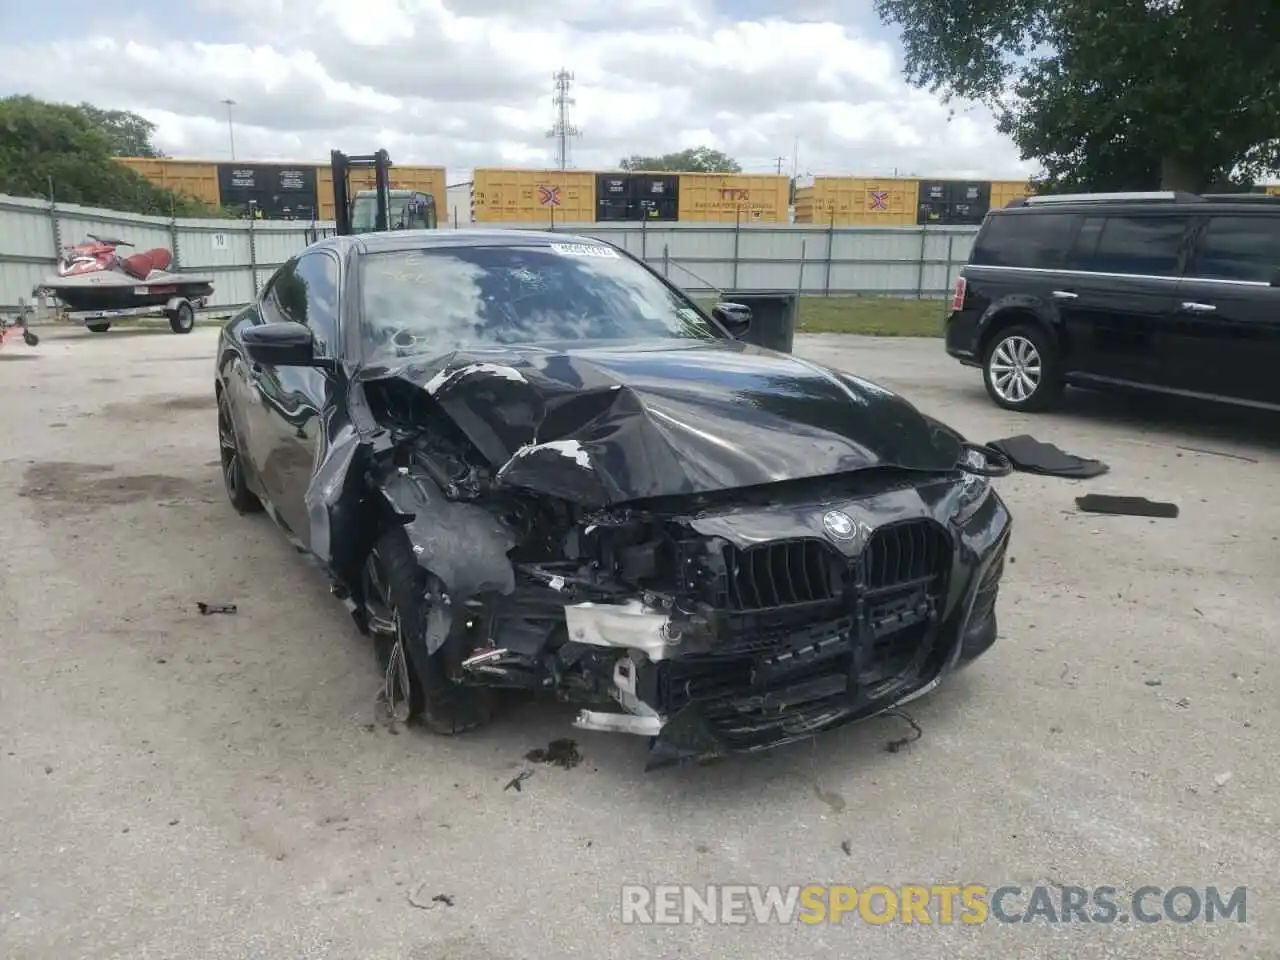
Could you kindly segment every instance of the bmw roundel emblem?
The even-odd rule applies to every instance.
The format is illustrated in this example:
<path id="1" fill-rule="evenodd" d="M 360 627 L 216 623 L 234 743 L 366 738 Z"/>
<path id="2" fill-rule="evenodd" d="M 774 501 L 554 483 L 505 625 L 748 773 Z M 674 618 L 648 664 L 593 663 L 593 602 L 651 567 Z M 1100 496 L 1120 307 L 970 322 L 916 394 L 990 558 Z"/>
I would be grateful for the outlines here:
<path id="1" fill-rule="evenodd" d="M 857 536 L 858 532 L 857 526 L 852 518 L 842 511 L 834 510 L 825 514 L 822 519 L 822 525 L 827 534 L 834 540 L 845 542 L 854 540 Z"/>

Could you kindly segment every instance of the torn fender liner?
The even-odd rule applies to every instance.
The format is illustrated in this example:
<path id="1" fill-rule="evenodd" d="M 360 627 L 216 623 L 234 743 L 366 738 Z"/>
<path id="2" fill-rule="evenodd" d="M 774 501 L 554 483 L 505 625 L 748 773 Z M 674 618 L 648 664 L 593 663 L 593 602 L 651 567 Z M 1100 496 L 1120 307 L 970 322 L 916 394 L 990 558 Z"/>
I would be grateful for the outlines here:
<path id="1" fill-rule="evenodd" d="M 318 455 L 319 464 L 313 475 L 304 495 L 310 526 L 310 549 L 331 566 L 336 566 L 332 551 L 334 542 L 333 529 L 335 525 L 341 529 L 336 541 L 343 544 L 341 506 L 348 480 L 353 474 L 351 468 L 362 448 L 362 440 L 353 428 L 347 425 L 326 449 L 322 448 Z M 321 438 L 327 431 L 321 430 Z"/>
<path id="2" fill-rule="evenodd" d="M 395 471 L 379 486 L 381 492 L 396 513 L 408 518 L 405 527 L 420 565 L 440 578 L 447 592 L 464 598 L 488 592 L 510 594 L 515 588 L 515 573 L 507 553 L 516 543 L 511 534 L 492 514 L 473 504 L 449 501 L 429 480 Z"/>
<path id="3" fill-rule="evenodd" d="M 855 377 L 734 341 L 664 340 L 498 347 L 455 352 L 428 360 L 366 370 L 362 379 L 400 378 L 426 391 L 507 484 L 594 506 L 658 497 L 704 493 L 883 467 L 932 472 L 951 471 L 960 455 L 960 443 L 902 398 Z"/>

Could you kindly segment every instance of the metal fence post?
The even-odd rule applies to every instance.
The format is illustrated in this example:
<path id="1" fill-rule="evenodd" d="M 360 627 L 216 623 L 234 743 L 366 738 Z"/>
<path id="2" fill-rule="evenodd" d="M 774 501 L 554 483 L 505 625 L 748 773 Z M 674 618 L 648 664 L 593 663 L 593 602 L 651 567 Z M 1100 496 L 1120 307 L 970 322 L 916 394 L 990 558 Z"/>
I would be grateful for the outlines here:
<path id="1" fill-rule="evenodd" d="M 62 256 L 63 240 L 61 226 L 57 211 L 57 205 L 51 198 L 48 209 L 48 214 L 51 220 L 51 232 L 54 248 L 53 252 L 55 261 Z"/>
<path id="2" fill-rule="evenodd" d="M 736 290 L 739 284 L 740 236 L 741 238 L 741 205 L 739 204 L 736 210 L 733 253 L 731 287 Z"/>
<path id="3" fill-rule="evenodd" d="M 664 244 L 663 249 L 663 276 L 669 278 L 669 244 Z"/>
<path id="4" fill-rule="evenodd" d="M 834 234 L 835 216 L 837 215 L 833 206 L 827 237 L 827 241 L 824 286 L 824 296 L 830 296 L 831 292 L 831 279 L 833 255 Z"/>
<path id="5" fill-rule="evenodd" d="M 172 264 L 175 270 L 182 271 L 182 265 L 181 246 L 179 240 L 179 230 L 177 224 L 177 218 L 175 216 L 170 218 L 169 229 L 171 239 L 172 259 Z"/>
<path id="6" fill-rule="evenodd" d="M 259 292 L 259 286 L 257 270 L 256 231 L 255 233 L 254 222 L 252 217 L 248 220 L 249 228 L 249 254 L 251 275 L 253 294 L 256 299 Z"/>
<path id="7" fill-rule="evenodd" d="M 807 240 L 802 240 L 801 247 L 801 253 L 796 291 L 797 303 L 803 292 L 803 277 L 807 254 Z"/>
<path id="8" fill-rule="evenodd" d="M 647 262 L 647 220 L 641 220 L 641 260 Z"/>
<path id="9" fill-rule="evenodd" d="M 951 272 L 954 260 L 954 246 L 955 234 L 951 233 L 948 238 L 946 272 L 947 286 L 951 287 Z"/>
<path id="10" fill-rule="evenodd" d="M 927 224 L 920 225 L 920 247 L 917 282 L 917 299 L 923 299 L 923 284 L 925 268 L 925 260 L 927 240 Z"/>

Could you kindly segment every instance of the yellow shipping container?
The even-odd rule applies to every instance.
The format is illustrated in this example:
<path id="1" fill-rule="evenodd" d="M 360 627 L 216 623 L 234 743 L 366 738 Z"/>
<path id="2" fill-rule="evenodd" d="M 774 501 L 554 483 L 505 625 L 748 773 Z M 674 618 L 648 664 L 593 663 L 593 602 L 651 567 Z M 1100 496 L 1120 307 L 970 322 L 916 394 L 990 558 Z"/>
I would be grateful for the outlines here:
<path id="1" fill-rule="evenodd" d="M 215 207 L 220 204 L 219 188 L 216 165 L 205 161 L 145 158 L 133 157 L 119 157 L 117 161 L 135 171 L 156 185 L 174 191 Z"/>
<path id="2" fill-rule="evenodd" d="M 473 222 L 492 223 L 565 223 L 587 223 L 596 221 L 595 173 L 581 171 L 537 170 L 502 168 L 475 168 L 471 196 L 471 218 Z"/>
<path id="3" fill-rule="evenodd" d="M 904 226 L 917 224 L 919 180 L 912 178 L 863 178 L 836 176 L 817 176 L 811 184 L 796 190 L 796 222 L 840 226 Z"/>
<path id="4" fill-rule="evenodd" d="M 715 174 L 707 173 L 679 173 L 677 220 L 682 221 L 725 222 L 789 222 L 790 178 L 784 175 Z"/>
<path id="5" fill-rule="evenodd" d="M 389 184 L 391 189 L 405 189 L 423 192 L 434 198 L 439 222 L 443 223 L 446 218 L 446 168 L 435 166 L 410 166 L 393 165 L 389 172 Z M 320 220 L 335 220 L 333 196 L 332 170 L 329 164 L 317 165 L 317 200 Z M 375 188 L 375 172 L 370 168 L 351 170 L 349 178 L 349 188 L 353 194 L 359 190 Z"/>
<path id="6" fill-rule="evenodd" d="M 1264 187 L 1265 194 L 1275 196 L 1280 196 L 1280 184 L 1269 184 Z"/>
<path id="7" fill-rule="evenodd" d="M 991 182 L 991 192 L 990 209 L 998 209 L 1006 206 L 1013 200 L 1033 195 L 1030 183 L 1026 181 L 998 180 Z"/>

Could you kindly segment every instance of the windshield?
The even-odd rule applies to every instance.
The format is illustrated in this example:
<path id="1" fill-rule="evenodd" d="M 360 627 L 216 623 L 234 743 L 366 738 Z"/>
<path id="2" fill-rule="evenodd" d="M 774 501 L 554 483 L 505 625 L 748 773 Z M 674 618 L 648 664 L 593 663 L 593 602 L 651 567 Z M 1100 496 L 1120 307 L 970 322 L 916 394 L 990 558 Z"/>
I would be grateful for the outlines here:
<path id="1" fill-rule="evenodd" d="M 466 347 L 566 341 L 652 339 L 716 339 L 722 334 L 690 301 L 638 264 L 604 244 L 554 243 L 523 246 L 462 246 L 364 255 L 361 260 L 362 334 L 365 355 L 439 354 Z"/>

